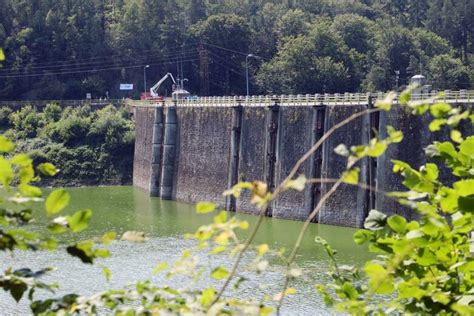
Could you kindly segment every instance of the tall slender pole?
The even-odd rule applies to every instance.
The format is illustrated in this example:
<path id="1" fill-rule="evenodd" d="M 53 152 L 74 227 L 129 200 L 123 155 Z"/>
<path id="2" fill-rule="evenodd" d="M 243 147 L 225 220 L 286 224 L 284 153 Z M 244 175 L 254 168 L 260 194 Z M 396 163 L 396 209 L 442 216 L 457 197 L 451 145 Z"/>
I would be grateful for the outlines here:
<path id="1" fill-rule="evenodd" d="M 252 54 L 248 54 L 246 57 L 246 95 L 248 99 L 249 93 L 249 80 L 248 63 L 248 58 L 253 57 L 255 56 Z"/>
<path id="2" fill-rule="evenodd" d="M 144 81 L 144 90 L 145 96 L 147 91 L 146 86 L 146 69 L 150 67 L 150 65 L 146 65 L 146 67 L 145 65 L 143 69 Z"/>
<path id="3" fill-rule="evenodd" d="M 396 77 L 396 91 L 398 94 L 399 86 L 399 79 L 400 71 L 398 70 L 395 71 Z"/>

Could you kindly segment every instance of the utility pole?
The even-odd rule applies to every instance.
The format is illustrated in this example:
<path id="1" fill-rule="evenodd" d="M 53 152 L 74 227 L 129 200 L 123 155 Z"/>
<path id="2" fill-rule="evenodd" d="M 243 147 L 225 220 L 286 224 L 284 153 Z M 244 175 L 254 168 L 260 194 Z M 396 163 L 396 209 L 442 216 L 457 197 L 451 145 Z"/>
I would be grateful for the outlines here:
<path id="1" fill-rule="evenodd" d="M 252 57 L 256 57 L 252 54 L 248 54 L 246 57 L 245 62 L 246 60 L 246 93 L 247 99 L 249 96 L 249 80 L 248 63 L 248 59 Z"/>
<path id="2" fill-rule="evenodd" d="M 400 70 L 396 70 L 395 72 L 396 76 L 396 90 L 395 90 L 398 94 L 399 86 L 399 80 Z"/>
<path id="3" fill-rule="evenodd" d="M 209 66 L 208 53 L 203 44 L 201 43 L 198 48 L 200 61 L 199 67 L 200 85 L 200 95 L 203 96 L 208 96 L 209 94 Z"/>

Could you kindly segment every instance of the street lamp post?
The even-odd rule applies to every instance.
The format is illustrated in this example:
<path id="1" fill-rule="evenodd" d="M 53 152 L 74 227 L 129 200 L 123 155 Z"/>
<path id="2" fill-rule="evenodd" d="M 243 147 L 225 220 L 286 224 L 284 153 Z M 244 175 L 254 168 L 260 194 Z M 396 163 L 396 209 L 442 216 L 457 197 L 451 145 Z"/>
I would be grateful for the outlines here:
<path id="1" fill-rule="evenodd" d="M 249 80 L 248 63 L 248 59 L 252 57 L 256 57 L 252 54 L 248 54 L 246 57 L 246 93 L 247 99 L 249 96 Z"/>
<path id="2" fill-rule="evenodd" d="M 396 77 L 396 91 L 398 94 L 399 86 L 399 79 L 400 71 L 398 70 L 395 71 Z"/>
<path id="3" fill-rule="evenodd" d="M 147 93 L 146 88 L 146 69 L 150 67 L 150 65 L 147 65 L 143 67 L 144 83 L 144 92 L 146 96 L 146 91 Z"/>

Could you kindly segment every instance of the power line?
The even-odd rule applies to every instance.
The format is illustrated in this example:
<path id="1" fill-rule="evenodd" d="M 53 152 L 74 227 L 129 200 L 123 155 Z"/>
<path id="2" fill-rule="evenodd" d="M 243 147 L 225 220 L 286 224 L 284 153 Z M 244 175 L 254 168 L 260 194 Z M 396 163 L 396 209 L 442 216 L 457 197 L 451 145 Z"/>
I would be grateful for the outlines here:
<path id="1" fill-rule="evenodd" d="M 59 75 L 74 74 L 81 73 L 96 72 L 110 70 L 115 70 L 133 68 L 142 68 L 143 64 L 138 65 L 134 65 L 103 68 L 95 69 L 81 70 L 61 72 L 51 73 L 30 74 L 12 75 L 0 76 L 0 78 L 22 78 L 27 77 L 50 76 Z M 157 63 L 150 63 L 149 66 L 154 66 L 172 64 L 176 63 L 178 60 L 171 60 L 167 62 Z M 192 59 L 180 60 L 183 62 L 187 62 L 196 61 L 200 58 L 194 58 Z"/>
<path id="2" fill-rule="evenodd" d="M 229 64 L 224 64 L 229 62 L 216 54 L 211 52 L 211 54 L 215 59 L 211 61 L 223 67 L 236 74 L 240 76 L 245 77 L 244 73 L 238 71 L 241 70 L 240 66 L 238 70 L 231 67 L 238 67 L 235 65 L 230 66 Z M 218 61 L 215 60 L 217 59 Z"/>
<path id="3" fill-rule="evenodd" d="M 244 52 L 231 49 L 216 45 L 203 42 L 204 45 L 211 47 L 217 48 L 222 50 L 236 53 L 245 56 L 247 56 L 252 53 L 246 53 Z M 269 59 L 253 54 L 252 54 L 253 56 L 263 60 L 267 60 Z"/>
<path id="4" fill-rule="evenodd" d="M 223 58 L 218 54 L 212 51 L 209 51 L 211 55 L 212 55 L 216 58 L 217 58 L 232 67 L 236 67 L 239 70 L 243 69 L 242 68 L 242 64 L 237 63 L 232 61 L 233 60 Z"/>
<path id="5" fill-rule="evenodd" d="M 66 64 L 70 63 L 83 62 L 90 60 L 90 61 L 102 59 L 109 59 L 115 57 L 125 57 L 130 58 L 129 54 L 121 53 L 119 54 L 112 54 L 105 56 L 98 56 L 86 58 L 78 59 L 73 59 L 58 61 L 52 61 L 39 63 L 35 63 L 36 66 L 48 65 L 58 63 L 62 63 Z M 181 48 L 184 46 L 194 46 L 197 44 L 195 43 L 189 43 L 191 44 L 176 45 L 168 47 L 167 46 L 168 49 L 172 48 L 176 49 L 177 48 Z M 160 49 L 156 49 L 144 50 L 139 53 L 145 53 L 145 54 L 157 52 L 158 53 L 162 51 L 161 47 Z"/>
<path id="6" fill-rule="evenodd" d="M 112 65 L 117 63 L 117 61 L 112 60 L 110 61 L 100 61 L 80 63 L 73 63 L 70 65 L 65 65 L 61 64 L 45 66 L 32 66 L 26 67 L 19 69 L 15 69 L 11 67 L 7 69 L 0 69 L 0 74 L 4 74 L 7 73 L 11 74 L 18 73 L 23 70 L 29 71 L 46 69 L 63 68 L 71 67 L 72 68 L 81 68 L 85 66 L 103 65 L 112 64 Z M 183 52 L 177 53 L 174 52 L 161 55 L 162 54 L 157 54 L 149 56 L 139 56 L 140 58 L 127 57 L 127 59 L 133 59 L 133 60 L 149 58 L 154 58 L 158 57 L 161 59 L 165 59 L 171 56 L 181 56 L 185 57 L 192 54 L 197 54 L 197 50 L 188 50 Z"/>

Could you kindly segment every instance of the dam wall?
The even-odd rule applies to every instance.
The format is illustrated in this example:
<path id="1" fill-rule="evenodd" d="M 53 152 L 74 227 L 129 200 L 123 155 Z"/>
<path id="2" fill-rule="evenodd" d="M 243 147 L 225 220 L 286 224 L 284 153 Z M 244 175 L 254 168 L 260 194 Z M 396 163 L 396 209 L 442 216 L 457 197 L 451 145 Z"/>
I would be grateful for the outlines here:
<path id="1" fill-rule="evenodd" d="M 232 211 L 256 214 L 260 211 L 250 203 L 250 192 L 245 192 L 237 199 L 222 196 L 222 192 L 240 181 L 264 181 L 271 191 L 287 177 L 300 158 L 330 129 L 353 114 L 374 107 L 370 95 L 365 102 L 330 103 L 319 102 L 309 105 L 303 102 L 289 104 L 267 99 L 264 104 L 250 105 L 240 101 L 218 106 L 171 104 L 155 106 L 144 105 L 134 106 L 136 125 L 136 137 L 133 180 L 135 186 L 147 191 L 153 196 L 190 203 L 205 201 L 218 203 L 220 207 Z M 321 183 L 320 179 L 338 179 L 346 167 L 347 159 L 334 153 L 334 148 L 343 143 L 348 147 L 367 143 L 376 134 L 386 137 L 385 126 L 390 125 L 405 134 L 402 143 L 391 145 L 383 156 L 376 158 L 363 158 L 355 165 L 360 168 L 359 182 L 368 187 L 376 188 L 377 192 L 360 187 L 343 184 L 324 204 L 314 221 L 319 223 L 353 227 L 361 227 L 369 211 L 374 208 L 389 214 L 399 214 L 409 218 L 416 218 L 414 213 L 377 191 L 405 190 L 401 184 L 402 176 L 392 173 L 392 159 L 404 160 L 416 168 L 426 161 L 423 149 L 438 136 L 428 132 L 428 117 L 412 116 L 397 105 L 392 111 L 362 116 L 337 130 L 298 169 L 294 177 L 303 174 L 312 181 L 301 193 L 293 190 L 283 192 L 265 211 L 265 215 L 279 218 L 305 220 L 320 200 L 321 196 L 330 190 L 332 183 Z"/>

